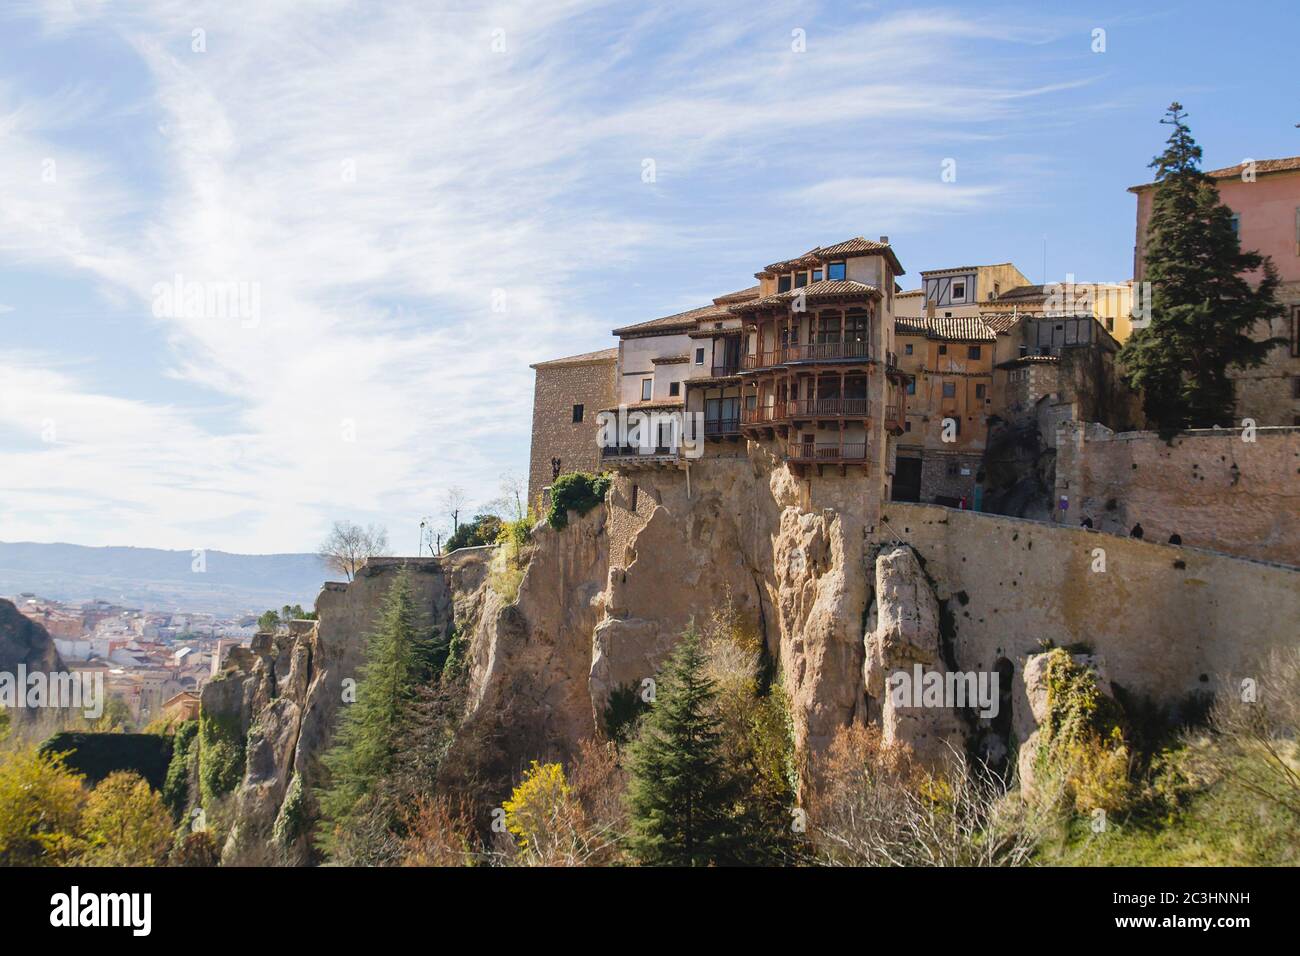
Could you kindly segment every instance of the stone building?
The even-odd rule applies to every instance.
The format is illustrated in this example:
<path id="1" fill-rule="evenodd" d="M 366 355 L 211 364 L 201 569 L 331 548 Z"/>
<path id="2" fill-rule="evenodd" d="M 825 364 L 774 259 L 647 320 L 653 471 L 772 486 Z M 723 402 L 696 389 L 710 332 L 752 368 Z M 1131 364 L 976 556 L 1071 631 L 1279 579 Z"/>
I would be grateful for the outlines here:
<path id="1" fill-rule="evenodd" d="M 596 441 L 596 420 L 598 412 L 614 402 L 617 349 L 608 349 L 537 363 L 531 366 L 536 372 L 528 488 L 528 502 L 539 508 L 545 492 L 555 477 L 564 472 L 600 470 L 600 456 Z"/>
<path id="2" fill-rule="evenodd" d="M 594 354 L 611 363 L 613 387 L 599 423 L 576 423 L 566 436 L 575 443 L 591 442 L 583 466 L 574 450 L 562 464 L 632 473 L 645 469 L 681 471 L 688 482 L 691 462 L 701 457 L 745 455 L 745 440 L 758 443 L 801 481 L 837 477 L 869 485 L 873 501 L 887 500 L 894 467 L 893 438 L 904 430 L 907 375 L 897 367 L 894 343 L 893 297 L 903 270 L 886 237 L 873 241 L 858 237 L 768 265 L 755 274 L 758 285 L 716 297 L 708 305 L 616 329 L 618 349 Z M 544 488 L 562 410 L 581 403 L 573 389 L 590 385 L 592 373 L 573 372 L 575 359 L 539 363 L 530 487 Z M 592 356 L 579 356 L 585 368 Z"/>
<path id="3" fill-rule="evenodd" d="M 1285 314 L 1273 320 L 1269 329 L 1259 325 L 1254 334 L 1259 339 L 1275 337 L 1283 339 L 1260 368 L 1231 371 L 1237 383 L 1237 417 L 1251 417 L 1261 426 L 1292 426 L 1300 424 L 1300 156 L 1281 159 L 1253 161 L 1207 172 L 1218 188 L 1221 201 L 1233 211 L 1242 249 L 1270 256 L 1281 280 L 1278 297 L 1286 306 Z M 1155 191 L 1154 182 L 1130 188 L 1137 198 L 1134 262 L 1135 279 L 1141 280 L 1145 270 L 1144 256 Z"/>

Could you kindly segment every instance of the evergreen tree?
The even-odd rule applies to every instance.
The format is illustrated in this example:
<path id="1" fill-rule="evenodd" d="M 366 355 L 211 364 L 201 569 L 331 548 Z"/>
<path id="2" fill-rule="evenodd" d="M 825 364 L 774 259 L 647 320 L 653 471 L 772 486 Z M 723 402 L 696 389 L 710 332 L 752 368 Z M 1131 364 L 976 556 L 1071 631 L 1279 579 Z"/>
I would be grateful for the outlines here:
<path id="1" fill-rule="evenodd" d="M 1199 167 L 1202 151 L 1190 134 L 1181 105 L 1174 102 L 1161 122 L 1173 127 L 1164 152 L 1152 161 L 1156 183 L 1145 255 L 1145 278 L 1152 286 L 1150 326 L 1136 329 L 1120 354 L 1129 386 L 1142 390 L 1145 414 L 1165 434 L 1185 428 L 1233 424 L 1235 400 L 1228 367 L 1257 367 L 1280 339 L 1252 340 L 1251 333 L 1257 324 L 1283 312 L 1275 297 L 1279 279 L 1271 260 L 1254 252 L 1242 252 L 1229 209 L 1220 203 L 1216 185 Z M 1262 279 L 1255 289 L 1241 274 L 1262 269 Z"/>
<path id="2" fill-rule="evenodd" d="M 721 735 L 715 714 L 716 688 L 704 673 L 705 657 L 697 630 L 689 628 L 662 670 L 654 705 L 643 721 L 641 732 L 630 751 L 631 782 L 629 790 L 632 830 L 629 847 L 642 864 L 690 866 L 731 863 L 736 860 L 737 827 L 734 818 L 736 790 L 721 753 Z"/>
<path id="3" fill-rule="evenodd" d="M 409 571 L 401 570 L 386 596 L 377 625 L 368 638 L 365 663 L 360 669 L 355 702 L 345 706 L 335 743 L 322 759 L 329 785 L 320 794 L 322 848 L 331 851 L 353 813 L 359 809 L 375 785 L 391 768 L 408 708 L 416 696 L 418 685 L 428 677 L 430 651 L 426 635 L 427 624 L 416 605 Z"/>

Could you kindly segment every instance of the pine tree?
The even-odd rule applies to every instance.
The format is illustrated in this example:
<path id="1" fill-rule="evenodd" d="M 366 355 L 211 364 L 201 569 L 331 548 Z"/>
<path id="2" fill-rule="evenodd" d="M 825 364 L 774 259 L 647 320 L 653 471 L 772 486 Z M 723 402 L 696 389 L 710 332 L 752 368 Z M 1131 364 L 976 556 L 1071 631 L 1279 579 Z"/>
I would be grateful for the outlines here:
<path id="1" fill-rule="evenodd" d="M 1136 330 L 1120 354 L 1129 386 L 1142 391 L 1146 417 L 1164 434 L 1186 428 L 1233 424 L 1235 389 L 1228 368 L 1256 367 L 1281 339 L 1252 340 L 1251 333 L 1257 324 L 1283 312 L 1275 297 L 1279 279 L 1271 260 L 1254 252 L 1242 252 L 1229 209 L 1220 203 L 1216 185 L 1199 167 L 1202 151 L 1190 134 L 1181 105 L 1174 102 L 1161 122 L 1173 127 L 1164 152 L 1149 164 L 1156 169 L 1156 184 L 1145 255 L 1145 278 L 1152 286 L 1150 326 Z M 1263 269 L 1259 286 L 1254 289 L 1242 274 Z"/>
<path id="2" fill-rule="evenodd" d="M 716 688 L 704 674 L 705 658 L 697 631 L 690 627 L 662 669 L 654 706 L 644 720 L 640 734 L 630 749 L 631 851 L 642 864 L 692 866 L 730 863 L 736 861 L 737 827 L 734 819 L 736 789 L 721 754 L 721 736 L 715 712 Z"/>
<path id="3" fill-rule="evenodd" d="M 322 758 L 329 786 L 320 793 L 322 847 L 328 851 L 334 848 L 340 831 L 392 765 L 407 712 L 416 695 L 418 685 L 428 677 L 429 653 L 426 622 L 416 605 L 409 572 L 402 569 L 386 595 L 378 623 L 368 638 L 365 663 L 359 671 L 355 702 L 345 707 L 334 745 Z"/>

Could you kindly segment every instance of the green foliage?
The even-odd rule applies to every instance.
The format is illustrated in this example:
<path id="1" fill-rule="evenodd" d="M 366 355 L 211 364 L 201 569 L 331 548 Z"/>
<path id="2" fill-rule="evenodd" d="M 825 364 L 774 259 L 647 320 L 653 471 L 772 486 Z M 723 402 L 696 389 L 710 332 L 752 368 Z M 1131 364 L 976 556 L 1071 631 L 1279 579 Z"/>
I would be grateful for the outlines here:
<path id="1" fill-rule="evenodd" d="M 1198 168 L 1202 151 L 1192 138 L 1179 103 L 1173 103 L 1162 123 L 1173 127 L 1165 152 L 1150 163 L 1158 171 L 1145 253 L 1146 277 L 1152 288 L 1150 325 L 1136 329 L 1119 356 L 1129 385 L 1142 391 L 1146 417 L 1166 435 L 1185 428 L 1233 424 L 1235 397 L 1229 367 L 1258 367 L 1272 348 L 1285 340 L 1255 340 L 1250 336 L 1256 324 L 1282 314 L 1283 308 L 1276 300 L 1279 278 L 1271 260 L 1254 252 L 1242 252 L 1229 209 L 1220 203 L 1216 184 Z M 1254 289 L 1242 274 L 1262 269 L 1262 280 Z"/>
<path id="2" fill-rule="evenodd" d="M 611 692 L 602 714 L 602 722 L 605 735 L 621 748 L 635 736 L 642 716 L 648 711 L 649 707 L 635 684 L 629 683 L 617 686 Z"/>
<path id="3" fill-rule="evenodd" d="M 441 679 L 445 681 L 456 681 L 464 674 L 467 661 L 468 647 L 468 638 L 457 628 L 453 628 L 447 650 L 447 655 L 441 673 Z"/>
<path id="4" fill-rule="evenodd" d="M 431 654 L 426 623 L 415 602 L 409 570 L 401 570 L 386 596 L 378 624 L 367 640 L 366 659 L 359 676 L 356 702 L 344 708 L 334 744 L 322 759 L 329 783 L 319 797 L 323 825 L 319 839 L 321 847 L 328 852 L 336 845 L 338 833 L 345 827 L 378 781 L 392 768 L 405 709 L 415 699 L 417 685 L 429 676 L 427 671 Z"/>
<path id="5" fill-rule="evenodd" d="M 24 746 L 0 752 L 0 865 L 9 866 L 59 865 L 70 861 L 77 851 L 81 809 L 84 798 L 82 778 L 65 767 L 62 754 L 39 751 L 33 746 Z"/>
<path id="6" fill-rule="evenodd" d="M 307 795 L 300 775 L 295 772 L 291 778 L 279 812 L 273 826 L 272 836 L 275 843 L 282 848 L 288 847 L 306 833 L 310 822 L 307 804 Z"/>
<path id="7" fill-rule="evenodd" d="M 630 847 L 635 857 L 644 864 L 701 866 L 730 863 L 736 860 L 737 827 L 732 817 L 737 788 L 722 758 L 722 737 L 715 708 L 718 690 L 705 673 L 706 660 L 698 632 L 691 626 L 663 667 L 653 707 L 643 722 L 640 735 L 630 749 L 631 782 L 628 794 L 632 828 Z"/>
<path id="8" fill-rule="evenodd" d="M 85 849 L 82 863 L 100 866 L 156 866 L 163 860 L 171 841 L 172 823 L 170 814 L 160 795 L 140 776 L 126 772 L 114 772 L 101 781 L 87 799 L 83 818 Z"/>
<path id="9" fill-rule="evenodd" d="M 278 611 L 273 609 L 265 611 L 258 619 L 257 625 L 259 631 L 273 632 L 282 626 L 287 627 L 292 620 L 316 620 L 316 613 L 306 611 L 298 604 L 284 606 Z"/>
<path id="10" fill-rule="evenodd" d="M 551 526 L 559 531 L 567 526 L 568 513 L 571 509 L 582 516 L 603 502 L 612 480 L 608 474 L 595 475 L 581 472 L 573 472 L 560 475 L 551 486 L 551 505 L 546 519 Z"/>
<path id="11" fill-rule="evenodd" d="M 208 806 L 236 788 L 243 777 L 245 761 L 245 740 L 236 717 L 229 715 L 217 715 L 202 711 L 198 723 L 200 792 L 204 805 Z"/>
<path id="12" fill-rule="evenodd" d="M 172 741 L 172 757 L 168 766 L 162 789 L 162 794 L 164 801 L 172 812 L 174 820 L 179 821 L 187 808 L 189 793 L 190 772 L 197 749 L 194 745 L 197 739 L 199 725 L 197 720 L 188 720 L 177 725 Z"/>
<path id="13" fill-rule="evenodd" d="M 448 539 L 444 549 L 449 552 L 468 547 L 476 547 L 496 544 L 502 534 L 503 522 L 496 514 L 479 514 L 469 522 L 462 523 Z"/>

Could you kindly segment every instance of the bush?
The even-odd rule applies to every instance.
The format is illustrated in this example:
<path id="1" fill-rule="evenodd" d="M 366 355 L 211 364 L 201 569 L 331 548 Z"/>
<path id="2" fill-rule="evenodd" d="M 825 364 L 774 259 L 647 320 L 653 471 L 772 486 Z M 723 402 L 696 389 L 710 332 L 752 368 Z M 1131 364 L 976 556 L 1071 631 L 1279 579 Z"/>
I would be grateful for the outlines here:
<path id="1" fill-rule="evenodd" d="M 208 829 L 185 833 L 174 849 L 172 855 L 172 865 L 184 867 L 216 867 L 220 860 L 220 852 L 212 833 Z"/>
<path id="2" fill-rule="evenodd" d="M 570 509 L 582 516 L 603 502 L 612 480 L 608 474 L 594 475 L 581 472 L 563 474 L 551 485 L 551 505 L 546 519 L 552 528 L 559 530 L 566 528 Z"/>
<path id="3" fill-rule="evenodd" d="M 188 720 L 177 725 L 172 741 L 172 756 L 162 788 L 162 795 L 165 802 L 171 810 L 175 820 L 179 821 L 189 802 L 189 787 L 192 755 L 196 752 L 194 745 L 198 732 L 198 720 Z"/>
<path id="4" fill-rule="evenodd" d="M 462 523 L 448 539 L 445 545 L 445 551 L 450 552 L 463 548 L 497 544 L 502 532 L 503 523 L 498 516 L 491 514 L 479 514 L 470 522 Z"/>
<path id="5" fill-rule="evenodd" d="M 87 799 L 83 822 L 87 849 L 84 862 L 99 866 L 155 866 L 163 860 L 171 841 L 172 829 L 171 816 L 160 795 L 140 776 L 126 772 L 114 772 L 99 783 Z"/>
<path id="6" fill-rule="evenodd" d="M 80 776 L 71 772 L 64 764 L 62 754 L 39 751 L 32 745 L 0 753 L 0 865 L 13 866 L 57 865 L 70 861 L 76 854 L 84 793 Z"/>
<path id="7" fill-rule="evenodd" d="M 199 776 L 201 796 L 205 807 L 234 790 L 240 783 L 244 772 L 245 754 L 245 741 L 239 730 L 237 719 L 232 717 L 221 717 L 201 711 L 199 722 Z"/>

